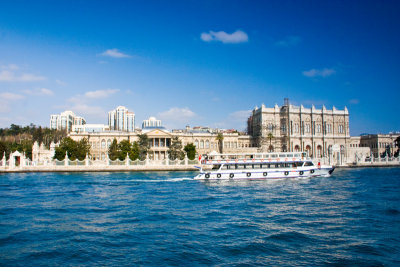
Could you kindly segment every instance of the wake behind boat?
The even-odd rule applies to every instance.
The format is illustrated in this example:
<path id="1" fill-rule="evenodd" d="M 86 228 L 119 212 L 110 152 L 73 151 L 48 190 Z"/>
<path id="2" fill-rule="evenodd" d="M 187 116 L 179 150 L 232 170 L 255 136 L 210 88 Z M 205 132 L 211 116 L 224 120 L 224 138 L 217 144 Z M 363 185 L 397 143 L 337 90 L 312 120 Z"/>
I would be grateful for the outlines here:
<path id="1" fill-rule="evenodd" d="M 201 162 L 200 173 L 193 179 L 200 180 L 221 180 L 232 179 L 230 180 L 245 179 L 251 180 L 258 179 L 276 179 L 289 178 L 310 177 L 329 176 L 334 171 L 334 167 L 327 165 L 322 165 L 318 162 L 316 166 L 311 159 L 307 157 L 307 153 L 303 152 L 294 152 L 290 153 L 267 153 L 245 154 L 217 154 L 201 156 L 200 161 Z"/>

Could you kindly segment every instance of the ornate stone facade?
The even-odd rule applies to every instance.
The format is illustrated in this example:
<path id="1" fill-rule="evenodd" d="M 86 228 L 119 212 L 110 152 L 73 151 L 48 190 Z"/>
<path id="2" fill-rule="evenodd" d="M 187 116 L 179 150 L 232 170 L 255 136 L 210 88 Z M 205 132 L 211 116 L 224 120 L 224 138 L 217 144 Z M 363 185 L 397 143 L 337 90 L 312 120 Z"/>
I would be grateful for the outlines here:
<path id="1" fill-rule="evenodd" d="M 335 153 L 339 152 L 345 155 L 350 136 L 349 127 L 349 114 L 347 108 L 343 110 L 337 110 L 334 106 L 332 110 L 326 109 L 324 105 L 321 109 L 317 109 L 313 106 L 309 108 L 289 104 L 288 100 L 285 100 L 285 104 L 280 107 L 276 105 L 272 108 L 268 108 L 263 105 L 259 108 L 254 108 L 251 118 L 249 118 L 249 126 L 255 142 L 261 151 L 277 152 L 296 151 L 306 151 L 311 156 L 315 158 L 327 157 L 330 152 Z"/>
<path id="2" fill-rule="evenodd" d="M 360 138 L 360 146 L 363 147 L 369 147 L 374 157 L 378 157 L 383 156 L 386 151 L 389 156 L 393 156 L 393 155 L 397 150 L 396 146 L 395 141 L 400 135 L 399 133 L 395 133 L 393 134 L 376 134 L 362 135 Z"/>
<path id="3" fill-rule="evenodd" d="M 184 132 L 174 133 L 161 129 L 153 129 L 153 130 L 145 132 L 149 139 L 150 149 L 149 157 L 156 160 L 165 158 L 173 137 L 178 136 L 182 143 L 183 148 L 187 144 L 192 143 L 197 147 L 196 151 L 200 154 L 209 153 L 213 151 L 227 153 L 253 153 L 257 152 L 257 148 L 252 146 L 252 137 L 248 136 L 242 136 L 237 133 L 222 133 L 223 137 L 221 146 L 222 152 L 217 139 L 217 133 L 198 133 Z M 123 140 L 128 140 L 132 143 L 139 140 L 137 132 L 123 132 L 109 131 L 111 132 L 93 133 L 71 133 L 69 136 L 76 141 L 86 138 L 91 146 L 91 150 L 90 153 L 93 159 L 104 159 L 114 138 L 119 142 Z"/>

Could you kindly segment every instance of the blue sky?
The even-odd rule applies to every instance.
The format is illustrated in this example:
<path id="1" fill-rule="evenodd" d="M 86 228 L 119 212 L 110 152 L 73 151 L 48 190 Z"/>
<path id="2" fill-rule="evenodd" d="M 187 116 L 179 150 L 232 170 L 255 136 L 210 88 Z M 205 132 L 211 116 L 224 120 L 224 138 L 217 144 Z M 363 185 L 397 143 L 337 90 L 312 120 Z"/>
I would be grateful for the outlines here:
<path id="1" fill-rule="evenodd" d="M 50 114 L 56 114 L 68 109 L 86 118 L 88 123 L 107 123 L 107 112 L 122 104 L 136 113 L 136 126 L 140 126 L 143 119 L 154 116 L 162 120 L 168 128 L 181 128 L 188 124 L 244 130 L 247 116 L 255 106 L 281 104 L 286 96 L 294 104 L 309 107 L 313 104 L 319 109 L 323 104 L 328 108 L 349 109 L 351 134 L 400 131 L 399 101 L 400 67 L 400 2 L 396 1 L 83 1 L 1 1 L 0 6 L 0 127 L 8 127 L 11 123 L 26 125 L 32 123 L 48 127 Z"/>

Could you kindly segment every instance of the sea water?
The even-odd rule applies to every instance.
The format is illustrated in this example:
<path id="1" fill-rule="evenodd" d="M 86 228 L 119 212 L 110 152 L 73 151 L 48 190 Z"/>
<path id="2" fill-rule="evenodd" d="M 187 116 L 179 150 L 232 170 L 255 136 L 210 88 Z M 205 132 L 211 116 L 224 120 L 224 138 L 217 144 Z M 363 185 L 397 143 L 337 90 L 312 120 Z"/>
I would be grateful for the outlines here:
<path id="1" fill-rule="evenodd" d="M 245 181 L 205 182 L 192 180 L 196 172 L 142 172 L 96 173 L 21 173 L 0 175 L 0 266 L 55 266 L 84 266 L 105 265 L 109 266 L 146 265 L 158 266 L 173 265 L 185 266 L 200 265 L 288 265 L 292 266 L 313 265 L 400 265 L 400 168 L 336 169 L 331 177 L 268 181 Z"/>

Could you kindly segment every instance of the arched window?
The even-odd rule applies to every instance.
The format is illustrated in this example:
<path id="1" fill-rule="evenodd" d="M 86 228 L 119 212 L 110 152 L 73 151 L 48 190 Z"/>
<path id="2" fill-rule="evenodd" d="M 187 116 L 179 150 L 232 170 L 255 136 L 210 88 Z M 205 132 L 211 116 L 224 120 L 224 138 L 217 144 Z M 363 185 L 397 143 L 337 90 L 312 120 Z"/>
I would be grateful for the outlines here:
<path id="1" fill-rule="evenodd" d="M 306 126 L 306 133 L 310 133 L 310 124 L 307 123 Z"/>
<path id="2" fill-rule="evenodd" d="M 297 123 L 295 123 L 295 133 L 298 133 L 299 131 L 299 124 Z"/>
<path id="3" fill-rule="evenodd" d="M 198 140 L 195 140 L 195 147 L 198 148 L 199 148 L 199 144 Z"/>
<path id="4" fill-rule="evenodd" d="M 111 144 L 111 140 L 109 138 L 107 141 L 107 148 L 109 148 Z"/>
<path id="5" fill-rule="evenodd" d="M 287 146 L 286 145 L 282 145 L 282 152 L 287 152 Z"/>
<path id="6" fill-rule="evenodd" d="M 300 149 L 299 145 L 295 145 L 295 152 L 299 152 L 300 150 Z"/>
<path id="7" fill-rule="evenodd" d="M 322 147 L 323 146 L 319 145 L 317 147 L 317 157 L 320 158 L 321 158 L 322 152 Z"/>
<path id="8" fill-rule="evenodd" d="M 101 155 L 101 159 L 104 160 L 105 159 L 105 155 L 104 151 Z"/>
<path id="9" fill-rule="evenodd" d="M 274 152 L 274 148 L 271 144 L 268 149 L 268 152 Z"/>
<path id="10" fill-rule="evenodd" d="M 206 140 L 205 144 L 205 148 L 209 148 L 210 146 L 209 140 Z"/>
<path id="11" fill-rule="evenodd" d="M 204 142 L 202 139 L 200 142 L 200 148 L 203 149 L 204 147 Z"/>
<path id="12" fill-rule="evenodd" d="M 317 124 L 317 133 L 321 133 L 321 124 Z"/>
<path id="13" fill-rule="evenodd" d="M 311 157 L 312 156 L 311 147 L 312 146 L 308 145 L 306 147 L 306 151 L 309 157 L 310 156 Z"/>

